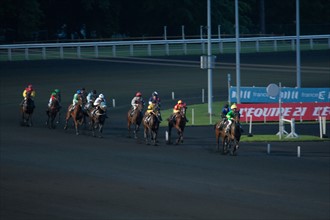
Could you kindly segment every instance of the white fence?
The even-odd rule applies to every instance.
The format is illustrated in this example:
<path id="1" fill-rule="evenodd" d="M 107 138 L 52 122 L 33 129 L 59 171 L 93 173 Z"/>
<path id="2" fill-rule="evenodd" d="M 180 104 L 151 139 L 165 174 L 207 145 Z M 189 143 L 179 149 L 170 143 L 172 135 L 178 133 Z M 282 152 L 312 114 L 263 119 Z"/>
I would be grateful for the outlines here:
<path id="1" fill-rule="evenodd" d="M 207 39 L 199 38 L 197 39 L 159 40 L 118 41 L 94 42 L 53 43 L 21 44 L 16 44 L 0 45 L 0 61 L 8 60 L 10 61 L 19 59 L 23 60 L 38 59 L 56 59 L 74 58 L 91 57 L 95 58 L 104 57 L 137 56 L 170 55 L 181 55 L 206 54 L 206 49 Z M 272 51 L 295 50 L 296 36 L 274 36 L 272 37 L 252 37 L 240 38 L 240 50 L 243 52 L 255 52 Z M 330 49 L 330 35 L 306 35 L 300 37 L 301 50 L 326 49 Z M 213 53 L 231 53 L 235 52 L 235 38 L 221 38 L 220 36 L 211 40 Z"/>

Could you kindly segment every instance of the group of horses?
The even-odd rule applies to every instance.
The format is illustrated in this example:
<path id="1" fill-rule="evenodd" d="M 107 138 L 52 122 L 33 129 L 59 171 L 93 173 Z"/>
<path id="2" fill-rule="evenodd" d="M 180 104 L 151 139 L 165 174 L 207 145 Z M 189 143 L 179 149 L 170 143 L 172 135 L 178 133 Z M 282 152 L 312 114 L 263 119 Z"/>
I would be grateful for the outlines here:
<path id="1" fill-rule="evenodd" d="M 98 130 L 99 137 L 102 137 L 103 126 L 107 117 L 106 114 L 106 109 L 100 108 L 96 113 L 93 107 L 86 108 L 85 103 L 82 98 L 79 98 L 77 105 L 70 105 L 67 110 L 64 129 L 68 129 L 68 122 L 71 117 L 73 119 L 76 135 L 79 135 L 79 126 L 86 122 L 86 118 L 89 118 L 90 129 L 95 137 Z M 134 134 L 134 138 L 137 138 L 137 133 L 139 130 L 141 123 L 143 123 L 144 129 L 144 137 L 145 141 L 148 145 L 152 142 L 154 146 L 158 143 L 157 139 L 160 121 L 157 110 L 151 114 L 143 114 L 143 106 L 141 102 L 136 109 L 130 108 L 127 114 L 127 125 L 129 138 L 131 135 L 131 126 L 134 126 L 133 132 Z M 214 125 L 217 146 L 218 152 L 220 149 L 220 137 L 222 140 L 222 153 L 226 154 L 230 151 L 231 155 L 235 155 L 239 147 L 239 143 L 241 135 L 240 116 L 239 111 L 232 120 L 230 131 L 226 132 L 226 120 L 221 120 Z M 172 144 L 171 139 L 171 133 L 173 126 L 177 131 L 178 137 L 174 144 L 183 143 L 183 135 L 186 123 L 186 118 L 185 114 L 186 108 L 182 108 L 181 111 L 168 119 L 167 140 L 167 144 Z M 27 96 L 23 101 L 21 107 L 21 118 L 22 116 L 21 124 L 25 126 L 32 126 L 32 116 L 35 106 L 31 97 Z M 58 123 L 60 119 L 60 109 L 61 107 L 59 101 L 55 98 L 51 103 L 46 112 L 48 117 L 46 123 L 51 128 L 55 128 L 55 119 L 58 115 Z"/>
<path id="2" fill-rule="evenodd" d="M 158 141 L 157 139 L 160 121 L 159 114 L 160 116 L 159 109 L 156 105 L 153 112 L 154 113 L 146 114 L 143 113 L 143 104 L 139 103 L 136 109 L 130 108 L 127 114 L 127 120 L 128 136 L 131 137 L 131 126 L 135 127 L 133 128 L 134 138 L 137 138 L 137 133 L 140 127 L 141 123 L 143 124 L 144 128 L 144 138 L 147 145 L 149 145 L 152 141 L 153 145 L 157 145 Z M 171 137 L 171 131 L 173 127 L 177 130 L 178 137 L 175 144 L 183 143 L 183 135 L 186 123 L 186 119 L 185 112 L 186 108 L 182 108 L 180 112 L 175 114 L 174 117 L 167 118 L 168 124 L 168 133 L 167 144 L 172 144 Z"/>
<path id="3" fill-rule="evenodd" d="M 79 135 L 79 126 L 87 122 L 87 118 L 89 118 L 89 127 L 92 132 L 92 136 L 96 136 L 96 132 L 98 132 L 98 136 L 102 137 L 103 128 L 105 121 L 106 117 L 106 105 L 104 109 L 101 105 L 96 112 L 95 109 L 91 104 L 90 107 L 86 107 L 86 101 L 81 97 L 78 98 L 78 103 L 73 106 L 73 104 L 69 105 L 66 115 L 64 129 L 66 130 L 68 127 L 68 121 L 72 118 L 75 127 L 76 135 Z M 33 101 L 31 97 L 27 96 L 23 101 L 20 109 L 21 115 L 21 125 L 26 126 L 32 126 L 32 117 L 35 106 Z M 60 111 L 61 107 L 59 101 L 56 99 L 54 99 L 47 108 L 46 113 L 47 117 L 46 124 L 51 128 L 55 128 L 55 120 L 58 115 L 58 124 L 60 120 Z"/>

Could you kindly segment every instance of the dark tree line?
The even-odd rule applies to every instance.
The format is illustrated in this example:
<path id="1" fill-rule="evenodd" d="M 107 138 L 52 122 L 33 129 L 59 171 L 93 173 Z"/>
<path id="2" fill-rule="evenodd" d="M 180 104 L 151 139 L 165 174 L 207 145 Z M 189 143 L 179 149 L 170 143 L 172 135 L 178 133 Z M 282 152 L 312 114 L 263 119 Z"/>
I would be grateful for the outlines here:
<path id="1" fill-rule="evenodd" d="M 12 42 L 38 40 L 77 39 L 93 39 L 121 37 L 143 37 L 162 36 L 164 32 L 162 27 L 167 26 L 167 36 L 176 36 L 181 35 L 181 26 L 185 25 L 185 36 L 199 35 L 200 26 L 207 26 L 207 0 L 201 0 L 72 0 L 0 0 L 0 42 Z M 295 34 L 295 8 L 296 0 L 279 1 L 269 0 L 239 0 L 240 28 L 240 33 L 253 35 L 262 34 L 290 35 Z M 330 0 L 300 0 L 300 12 L 301 34 L 328 34 L 330 29 Z M 230 35 L 235 33 L 235 0 L 212 0 L 212 26 L 213 34 L 217 34 L 217 27 L 221 24 L 221 33 Z"/>

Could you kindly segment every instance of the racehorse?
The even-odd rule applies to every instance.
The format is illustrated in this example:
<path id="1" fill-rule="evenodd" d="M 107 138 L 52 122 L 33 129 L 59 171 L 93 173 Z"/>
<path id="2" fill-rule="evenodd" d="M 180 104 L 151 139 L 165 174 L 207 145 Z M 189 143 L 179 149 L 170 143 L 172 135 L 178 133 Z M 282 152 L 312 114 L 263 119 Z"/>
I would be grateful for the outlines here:
<path id="1" fill-rule="evenodd" d="M 171 144 L 171 133 L 172 127 L 175 127 L 177 129 L 178 139 L 176 140 L 176 144 L 183 143 L 183 135 L 186 123 L 186 116 L 185 118 L 186 107 L 182 107 L 184 108 L 181 108 L 180 112 L 175 114 L 174 119 L 168 119 L 168 139 L 167 143 L 170 144 Z"/>
<path id="2" fill-rule="evenodd" d="M 147 145 L 149 145 L 151 141 L 153 141 L 153 145 L 157 146 L 157 136 L 160 122 L 158 118 L 155 114 L 156 113 L 151 113 L 153 114 L 148 114 L 144 115 L 143 119 L 144 129 L 144 137 Z"/>
<path id="3" fill-rule="evenodd" d="M 222 140 L 223 152 L 222 150 L 223 155 L 228 153 L 228 149 L 231 149 L 231 155 L 236 155 L 236 151 L 237 151 L 239 147 L 239 143 L 241 135 L 240 114 L 241 113 L 237 112 L 232 120 L 232 123 L 230 127 L 229 133 L 226 133 L 227 121 L 226 122 L 222 120 L 220 121 L 214 126 L 215 130 L 216 139 L 218 151 L 219 151 L 219 142 L 220 136 Z"/>
<path id="4" fill-rule="evenodd" d="M 35 107 L 34 102 L 31 97 L 29 92 L 27 95 L 25 99 L 24 99 L 22 104 L 20 108 L 21 115 L 22 119 L 21 125 L 24 126 L 32 126 L 32 115 Z"/>
<path id="5" fill-rule="evenodd" d="M 78 101 L 75 106 L 73 110 L 72 109 L 72 103 L 68 108 L 66 116 L 66 120 L 64 128 L 65 130 L 67 129 L 69 118 L 70 120 L 71 116 L 74 122 L 76 133 L 76 135 L 79 135 L 79 126 L 83 123 L 84 119 L 84 114 L 82 108 L 82 98 L 79 98 Z"/>
<path id="6" fill-rule="evenodd" d="M 56 99 L 54 99 L 51 103 L 47 110 L 46 109 L 46 113 L 48 117 L 46 122 L 46 125 L 50 126 L 48 127 L 50 128 L 55 128 L 54 121 L 57 115 L 58 114 L 59 114 L 60 109 L 60 105 L 58 100 Z M 49 123 L 50 120 L 50 125 Z"/>
<path id="7" fill-rule="evenodd" d="M 135 110 L 132 109 L 132 108 L 128 111 L 127 115 L 127 119 L 128 133 L 129 137 L 131 137 L 131 125 L 134 125 L 134 137 L 136 140 L 137 136 L 137 133 L 139 129 L 139 127 L 141 123 L 143 116 L 142 109 L 143 111 L 143 104 L 141 103 L 140 102 Z"/>
<path id="8" fill-rule="evenodd" d="M 87 110 L 90 118 L 90 127 L 92 131 L 92 134 L 95 138 L 95 132 L 97 129 L 99 133 L 99 137 L 104 137 L 102 136 L 103 128 L 104 124 L 107 117 L 106 114 L 106 105 L 103 105 L 101 104 L 99 109 L 95 111 L 94 112 L 94 108 L 92 108 L 89 110 Z"/>

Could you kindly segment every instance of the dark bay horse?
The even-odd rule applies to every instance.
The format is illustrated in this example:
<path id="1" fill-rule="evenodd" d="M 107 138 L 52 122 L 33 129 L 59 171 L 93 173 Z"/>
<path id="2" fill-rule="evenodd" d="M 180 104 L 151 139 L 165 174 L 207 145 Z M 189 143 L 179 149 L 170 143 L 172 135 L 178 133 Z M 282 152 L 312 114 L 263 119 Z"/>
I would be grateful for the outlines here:
<path id="1" fill-rule="evenodd" d="M 103 128 L 104 124 L 107 117 L 106 112 L 106 108 L 108 108 L 104 105 L 101 105 L 99 109 L 98 110 L 94 112 L 94 107 L 88 110 L 87 109 L 90 120 L 90 127 L 92 131 L 92 134 L 95 138 L 96 134 L 95 131 L 98 131 L 99 135 L 98 137 L 104 137 L 102 136 Z"/>
<path id="2" fill-rule="evenodd" d="M 142 120 L 144 125 L 144 137 L 147 145 L 149 145 L 152 140 L 154 146 L 158 145 L 157 144 L 157 138 L 159 127 L 160 122 L 158 118 L 155 114 L 158 114 L 157 113 L 153 113 L 144 115 Z"/>
<path id="3" fill-rule="evenodd" d="M 23 126 L 32 126 L 32 115 L 35 107 L 34 102 L 31 97 L 29 92 L 27 95 L 25 99 L 23 101 L 21 107 L 20 105 L 20 110 L 22 119 L 21 124 Z"/>
<path id="4" fill-rule="evenodd" d="M 80 98 L 79 97 L 78 102 L 75 106 L 73 110 L 72 109 L 72 103 L 68 108 L 66 116 L 66 120 L 64 128 L 65 130 L 67 129 L 69 118 L 70 120 L 71 116 L 74 122 L 76 133 L 76 135 L 79 135 L 79 126 L 83 123 L 84 119 L 84 115 L 82 107 L 82 99 Z"/>
<path id="5" fill-rule="evenodd" d="M 181 108 L 180 112 L 175 114 L 175 115 L 173 119 L 168 119 L 168 139 L 167 143 L 170 144 L 171 144 L 171 131 L 173 127 L 176 128 L 178 136 L 178 139 L 176 140 L 176 144 L 183 143 L 183 135 L 186 123 L 186 118 L 185 116 L 186 108 Z"/>
<path id="6" fill-rule="evenodd" d="M 140 102 L 134 112 L 132 108 L 128 111 L 127 116 L 127 120 L 128 134 L 130 138 L 131 136 L 131 125 L 134 125 L 134 138 L 137 138 L 137 133 L 139 129 L 139 127 L 142 121 L 143 115 L 142 111 L 143 109 L 143 104 L 141 103 Z"/>
<path id="7" fill-rule="evenodd" d="M 231 155 L 236 155 L 236 151 L 237 151 L 239 147 L 239 143 L 241 135 L 240 114 L 241 113 L 237 112 L 232 120 L 232 123 L 230 127 L 229 133 L 226 133 L 227 121 L 222 120 L 220 121 L 214 126 L 215 130 L 216 139 L 218 151 L 219 151 L 219 140 L 221 136 L 222 141 L 222 145 L 223 149 L 222 154 L 227 154 L 228 153 L 228 149 L 231 149 Z"/>
<path id="8" fill-rule="evenodd" d="M 55 128 L 55 126 L 54 121 L 57 115 L 58 114 L 59 114 L 60 109 L 60 105 L 58 100 L 56 99 L 54 99 L 51 103 L 50 105 L 46 111 L 46 113 L 48 117 L 46 122 L 46 125 L 50 126 L 48 127 L 50 128 Z"/>

